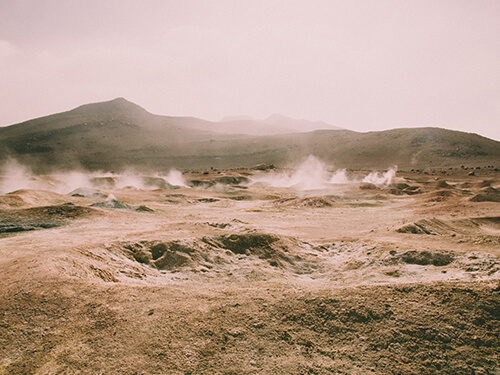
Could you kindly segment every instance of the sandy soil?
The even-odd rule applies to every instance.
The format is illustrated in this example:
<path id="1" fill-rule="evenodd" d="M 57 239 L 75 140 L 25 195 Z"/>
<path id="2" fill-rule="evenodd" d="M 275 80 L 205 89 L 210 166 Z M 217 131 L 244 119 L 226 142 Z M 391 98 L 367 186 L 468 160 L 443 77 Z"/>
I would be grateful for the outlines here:
<path id="1" fill-rule="evenodd" d="M 31 188 L 0 195 L 0 374 L 480 374 L 500 374 L 500 172 L 485 168 L 470 176 L 468 171 L 457 169 L 432 173 L 399 172 L 390 183 L 357 182 L 326 184 L 308 190 L 251 183 L 280 173 L 272 170 L 240 170 L 184 174 L 188 187 L 153 186 L 159 177 L 149 178 L 150 187 L 116 186 L 111 178 L 94 180 L 94 187 L 69 195 Z M 351 173 L 359 182 L 366 173 L 359 171 Z"/>

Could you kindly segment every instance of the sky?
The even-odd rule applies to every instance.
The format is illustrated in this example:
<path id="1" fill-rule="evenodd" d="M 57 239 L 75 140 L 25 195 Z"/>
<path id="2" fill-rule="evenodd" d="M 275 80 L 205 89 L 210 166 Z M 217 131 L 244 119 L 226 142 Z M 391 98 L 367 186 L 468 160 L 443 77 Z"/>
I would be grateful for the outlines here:
<path id="1" fill-rule="evenodd" d="M 405 127 L 433 126 L 475 133 L 500 141 L 500 0 L 356 0 L 105 0 L 0 0 L 0 127 L 75 108 L 80 105 L 123 97 L 156 114 L 176 116 L 191 116 L 217 121 L 226 116 L 248 115 L 260 120 L 277 113 L 293 118 L 324 121 L 332 125 L 363 132 Z"/>

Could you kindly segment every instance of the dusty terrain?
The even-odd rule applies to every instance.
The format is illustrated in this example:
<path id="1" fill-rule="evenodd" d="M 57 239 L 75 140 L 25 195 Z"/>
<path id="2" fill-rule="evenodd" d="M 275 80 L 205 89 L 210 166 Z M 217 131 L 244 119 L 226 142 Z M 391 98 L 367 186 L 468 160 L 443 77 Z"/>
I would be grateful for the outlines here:
<path id="1" fill-rule="evenodd" d="M 500 374 L 500 173 L 491 165 L 472 170 L 462 168 L 367 175 L 370 171 L 344 171 L 326 176 L 324 169 L 313 175 L 310 170 L 280 171 L 264 166 L 256 169 L 183 173 L 183 181 L 176 185 L 159 176 L 139 177 L 127 185 L 116 176 L 92 177 L 92 186 L 64 188 L 65 176 L 36 176 L 27 181 L 28 186 L 0 195 L 0 374 L 467 374 Z"/>

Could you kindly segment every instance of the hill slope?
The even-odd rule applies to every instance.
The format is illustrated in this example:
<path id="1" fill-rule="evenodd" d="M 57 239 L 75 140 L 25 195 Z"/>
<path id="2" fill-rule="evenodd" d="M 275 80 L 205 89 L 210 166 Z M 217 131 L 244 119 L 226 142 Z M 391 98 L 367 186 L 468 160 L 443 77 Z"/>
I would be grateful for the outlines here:
<path id="1" fill-rule="evenodd" d="M 55 169 L 83 168 L 93 170 L 118 170 L 130 167 L 164 170 L 174 167 L 186 169 L 229 168 L 254 165 L 260 163 L 272 163 L 283 166 L 313 154 L 338 167 L 372 169 L 397 165 L 401 168 L 450 167 L 463 165 L 500 165 L 500 142 L 472 134 L 435 128 L 397 129 L 379 132 L 359 133 L 346 130 L 319 130 L 307 133 L 282 134 L 271 136 L 255 136 L 236 134 L 224 134 L 207 130 L 217 128 L 217 123 L 189 117 L 173 117 L 153 115 L 142 108 L 119 97 L 113 101 L 83 105 L 70 111 L 32 120 L 0 129 L 0 162 L 9 158 L 14 158 L 40 172 Z"/>

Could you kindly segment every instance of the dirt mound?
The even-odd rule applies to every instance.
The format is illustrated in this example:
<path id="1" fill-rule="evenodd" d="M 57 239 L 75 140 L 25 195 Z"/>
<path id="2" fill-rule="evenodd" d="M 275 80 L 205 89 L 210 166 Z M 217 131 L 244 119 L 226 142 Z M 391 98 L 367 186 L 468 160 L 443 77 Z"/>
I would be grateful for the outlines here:
<path id="1" fill-rule="evenodd" d="M 245 259 L 249 261 L 264 261 L 269 265 L 275 267 L 286 267 L 301 259 L 296 255 L 291 256 L 298 244 L 293 240 L 269 234 L 257 233 L 245 233 L 208 237 L 197 239 L 178 240 L 165 242 L 159 241 L 145 241 L 134 243 L 121 243 L 117 246 L 131 259 L 143 264 L 162 270 L 174 271 L 184 267 L 195 269 L 201 267 L 208 269 L 216 267 L 223 268 L 224 264 L 236 264 Z M 244 256 L 244 259 L 234 256 Z"/>
<path id="2" fill-rule="evenodd" d="M 358 187 L 362 190 L 380 190 L 375 184 L 369 183 L 363 183 Z"/>
<path id="3" fill-rule="evenodd" d="M 471 219 L 471 221 L 478 224 L 478 225 L 482 225 L 490 227 L 493 229 L 500 230 L 500 216 L 495 216 L 497 217 L 480 217 Z"/>
<path id="4" fill-rule="evenodd" d="M 280 237 L 269 234 L 236 234 L 206 238 L 202 239 L 204 242 L 212 246 L 231 251 L 232 253 L 250 256 L 256 256 L 260 259 L 269 260 L 271 265 L 276 266 L 282 262 L 280 261 L 292 262 L 290 257 L 285 254 L 289 252 L 288 246 Z"/>
<path id="5" fill-rule="evenodd" d="M 13 233 L 18 232 L 31 231 L 40 229 L 44 229 L 55 228 L 61 225 L 56 223 L 40 222 L 29 222 L 27 223 L 12 223 L 6 224 L 0 223 L 0 233 Z"/>
<path id="6" fill-rule="evenodd" d="M 477 243 L 483 241 L 497 243 L 500 241 L 500 217 L 473 217 L 454 220 L 425 219 L 405 225 L 395 230 L 400 233 L 420 234 L 431 235 L 444 235 L 453 236 L 460 235 L 461 241 L 469 241 Z"/>
<path id="7" fill-rule="evenodd" d="M 289 207 L 315 207 L 319 208 L 326 207 L 332 207 L 336 205 L 336 202 L 329 198 L 323 197 L 303 197 L 305 198 L 298 197 L 293 198 L 289 198 L 279 199 L 274 202 L 275 205 Z"/>
<path id="8" fill-rule="evenodd" d="M 106 208 L 111 209 L 132 209 L 132 207 L 119 201 L 112 195 L 111 195 L 103 202 L 98 202 L 90 205 L 90 207 Z"/>
<path id="9" fill-rule="evenodd" d="M 409 186 L 401 191 L 404 192 L 402 193 L 409 195 L 413 195 L 422 193 L 422 192 L 419 186 Z"/>
<path id="10" fill-rule="evenodd" d="M 454 229 L 444 222 L 438 219 L 423 219 L 419 221 L 411 224 L 405 225 L 397 230 L 397 232 L 402 233 L 422 234 L 433 235 L 438 235 L 454 233 Z"/>
<path id="11" fill-rule="evenodd" d="M 75 205 L 59 205 L 55 206 L 37 207 L 25 209 L 24 211 L 27 216 L 34 217 L 42 219 L 74 219 L 78 218 L 87 217 L 96 213 L 96 211 L 88 207 L 79 206 Z"/>
<path id="12" fill-rule="evenodd" d="M 193 265 L 195 259 L 189 255 L 196 252 L 200 253 L 202 249 L 193 244 L 184 244 L 179 241 L 164 242 L 150 241 L 145 241 L 138 243 L 126 244 L 122 246 L 125 249 L 128 256 L 138 262 L 149 265 L 161 270 L 173 270 L 184 266 Z"/>
<path id="13" fill-rule="evenodd" d="M 26 206 L 44 206 L 61 204 L 67 201 L 67 196 L 43 190 L 21 189 L 9 193 L 5 195 L 15 197 L 14 199 L 18 200 L 19 202 L 24 201 L 26 204 Z"/>
<path id="14" fill-rule="evenodd" d="M 483 189 L 479 193 L 470 199 L 471 202 L 500 202 L 500 191 L 492 187 L 487 187 Z"/>
<path id="15" fill-rule="evenodd" d="M 492 186 L 493 182 L 492 180 L 483 180 L 480 184 L 480 188 L 482 188 Z"/>
<path id="16" fill-rule="evenodd" d="M 74 205 L 60 205 L 56 206 L 49 206 L 28 208 L 22 209 L 0 210 L 0 233 L 5 233 L 27 231 L 57 227 L 65 224 L 72 220 L 89 217 L 97 212 L 89 207 L 76 206 Z"/>
<path id="17" fill-rule="evenodd" d="M 200 179 L 192 179 L 187 182 L 188 186 L 200 188 L 209 188 L 218 185 L 228 185 L 237 186 L 242 184 L 246 184 L 250 182 L 250 180 L 248 177 L 239 175 L 227 175 L 225 176 L 207 176 Z"/>
<path id="18" fill-rule="evenodd" d="M 221 176 L 223 177 L 216 178 L 212 180 L 212 182 L 217 184 L 232 185 L 246 184 L 250 182 L 250 179 L 246 177 L 242 176 Z"/>
<path id="19" fill-rule="evenodd" d="M 0 209 L 5 208 L 19 208 L 27 205 L 27 203 L 23 200 L 21 196 L 17 195 L 10 195 L 6 194 L 8 195 L 0 195 Z"/>
<path id="20" fill-rule="evenodd" d="M 403 253 L 398 256 L 401 261 L 407 264 L 425 265 L 444 266 L 448 265 L 455 259 L 454 254 L 450 252 L 424 251 L 411 250 Z"/>
<path id="21" fill-rule="evenodd" d="M 436 188 L 441 189 L 452 189 L 453 187 L 448 184 L 445 180 L 438 180 L 432 185 Z"/>
<path id="22" fill-rule="evenodd" d="M 270 170 L 274 170 L 277 168 L 272 164 L 259 164 L 255 166 L 250 169 L 264 171 Z"/>
<path id="23" fill-rule="evenodd" d="M 463 182 L 458 185 L 460 188 L 467 189 L 479 189 L 491 186 L 492 186 L 497 182 L 494 180 L 482 180 L 484 181 L 477 182 L 469 181 Z"/>
<path id="24" fill-rule="evenodd" d="M 142 212 L 154 212 L 154 210 L 144 205 L 139 205 L 141 206 L 134 207 L 135 211 Z"/>
<path id="25" fill-rule="evenodd" d="M 411 186 L 405 183 L 391 183 L 388 187 L 392 189 L 402 190 L 406 189 L 410 187 Z"/>
<path id="26" fill-rule="evenodd" d="M 200 188 L 205 189 L 211 187 L 215 185 L 212 181 L 207 180 L 203 180 L 193 179 L 187 181 L 187 185 L 191 187 Z"/>
<path id="27" fill-rule="evenodd" d="M 95 198 L 105 198 L 108 196 L 99 190 L 97 189 L 84 187 L 80 187 L 70 192 L 68 195 L 76 197 Z"/>
<path id="28" fill-rule="evenodd" d="M 445 190 L 439 190 L 430 192 L 422 195 L 421 198 L 425 200 L 427 202 L 442 202 L 446 201 L 450 198 L 457 196 L 457 193 L 451 190 L 443 189 Z"/>
<path id="29" fill-rule="evenodd" d="M 179 188 L 179 186 L 175 186 L 165 181 L 163 178 L 159 177 L 154 177 L 144 176 L 142 178 L 144 185 L 145 185 L 150 188 L 155 188 L 165 190 L 174 190 Z"/>

